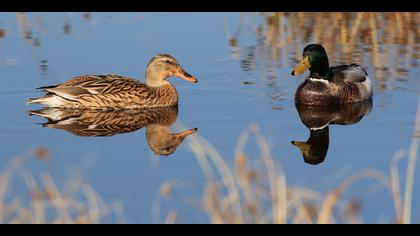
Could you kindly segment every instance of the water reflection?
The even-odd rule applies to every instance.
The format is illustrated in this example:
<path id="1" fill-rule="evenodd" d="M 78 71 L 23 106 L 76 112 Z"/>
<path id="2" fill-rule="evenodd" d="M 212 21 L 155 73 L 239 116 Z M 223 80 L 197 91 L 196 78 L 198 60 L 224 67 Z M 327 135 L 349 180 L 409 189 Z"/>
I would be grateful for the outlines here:
<path id="1" fill-rule="evenodd" d="M 50 34 L 54 34 L 55 27 L 50 27 L 48 23 L 48 13 L 31 13 L 19 12 L 17 13 L 6 13 L 0 14 L 0 39 L 6 37 L 8 31 L 11 31 L 12 35 L 17 31 L 19 38 L 23 39 L 25 43 L 29 46 L 29 51 L 31 55 L 34 59 L 34 61 L 42 61 L 40 58 L 40 54 L 43 54 L 43 46 L 49 46 L 47 45 L 43 45 L 46 39 Z M 62 30 L 63 35 L 71 36 L 72 34 L 73 24 L 78 24 L 74 21 L 76 21 L 78 17 L 81 17 L 84 22 L 89 23 L 92 19 L 92 13 L 65 13 L 66 19 L 63 23 Z M 9 26 L 10 27 L 3 26 L 3 20 L 6 14 L 11 14 L 15 15 L 15 22 L 10 25 L 17 28 L 15 29 Z M 41 67 L 41 75 L 46 76 L 47 74 L 45 69 Z M 74 34 L 73 37 L 77 37 Z M 47 21 L 47 24 L 44 22 Z"/>
<path id="2" fill-rule="evenodd" d="M 0 38 L 4 38 L 6 34 L 6 31 L 4 29 L 0 28 Z"/>
<path id="3" fill-rule="evenodd" d="M 302 153 L 305 162 L 314 165 L 321 163 L 326 158 L 329 146 L 329 125 L 337 124 L 340 125 L 350 125 L 358 123 L 361 119 L 371 111 L 372 107 L 372 100 L 367 100 L 359 103 L 349 104 L 338 106 L 312 106 L 296 104 L 296 108 L 302 122 L 310 131 L 310 137 L 306 142 L 296 141 L 291 142 L 294 146 L 298 147 Z"/>
<path id="4" fill-rule="evenodd" d="M 43 127 L 61 129 L 78 136 L 96 137 L 101 136 L 111 136 L 124 133 L 133 132 L 146 126 L 146 139 L 151 150 L 158 155 L 169 155 L 175 152 L 177 148 L 183 141 L 186 137 L 196 132 L 196 128 L 186 130 L 180 133 L 172 133 L 170 128 L 176 121 L 178 113 L 178 106 L 161 108 L 147 109 L 119 110 L 114 111 L 92 110 L 65 109 L 53 108 L 47 108 L 29 112 L 30 115 L 34 115 L 42 117 L 49 121 L 42 123 Z"/>
<path id="5" fill-rule="evenodd" d="M 71 26 L 70 22 L 66 21 L 63 26 L 63 33 L 66 34 L 70 34 L 71 32 Z"/>

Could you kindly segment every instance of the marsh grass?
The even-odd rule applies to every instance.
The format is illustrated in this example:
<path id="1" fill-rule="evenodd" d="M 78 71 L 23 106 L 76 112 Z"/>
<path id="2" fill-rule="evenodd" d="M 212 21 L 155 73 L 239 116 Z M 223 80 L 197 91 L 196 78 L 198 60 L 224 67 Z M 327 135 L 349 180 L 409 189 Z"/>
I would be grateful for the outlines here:
<path id="1" fill-rule="evenodd" d="M 372 186 L 380 187 L 386 189 L 392 199 L 395 211 L 395 218 L 392 223 L 410 223 L 410 214 L 405 208 L 411 209 L 411 202 L 406 200 L 401 193 L 400 176 L 398 169 L 398 161 L 405 156 L 406 152 L 402 150 L 398 151 L 391 160 L 389 173 L 385 173 L 372 169 L 361 170 L 349 176 L 334 188 L 326 192 L 322 192 L 306 187 L 298 187 L 287 185 L 286 175 L 283 169 L 274 162 L 268 143 L 256 124 L 250 124 L 239 137 L 234 156 L 234 163 L 231 167 L 220 154 L 203 138 L 197 135 L 189 138 L 188 144 L 197 159 L 206 178 L 206 184 L 202 193 L 201 202 L 192 204 L 205 212 L 211 222 L 216 224 L 269 223 L 281 224 L 286 223 L 316 223 L 320 224 L 331 223 L 363 223 L 360 216 L 361 204 L 360 199 L 353 198 L 347 199 L 346 192 L 355 184 L 364 179 L 372 180 Z M 169 180 L 162 185 L 160 193 L 160 200 L 169 199 L 183 199 L 182 193 L 175 194 L 177 185 Z M 260 158 L 250 158 L 244 152 L 247 143 L 252 136 L 256 139 L 260 152 Z M 177 211 L 172 209 L 164 222 L 180 222 L 177 218 Z M 411 197 L 413 189 L 411 180 L 405 187 Z M 413 173 L 407 173 L 408 178 L 413 178 Z"/>
<path id="2" fill-rule="evenodd" d="M 420 132 L 420 100 L 419 100 L 411 144 L 408 151 L 400 150 L 391 158 L 389 174 L 372 169 L 361 170 L 349 176 L 327 192 L 323 192 L 307 187 L 289 186 L 284 169 L 274 161 L 268 142 L 256 124 L 250 124 L 239 137 L 234 153 L 233 163 L 227 163 L 225 158 L 204 138 L 196 134 L 187 139 L 188 146 L 197 160 L 205 178 L 204 188 L 199 199 L 187 198 L 185 189 L 192 186 L 179 181 L 170 180 L 162 184 L 156 200 L 152 205 L 156 223 L 181 223 L 177 209 L 172 209 L 160 219 L 162 206 L 168 198 L 174 201 L 180 200 L 203 211 L 211 223 L 219 224 L 224 223 L 240 224 L 245 223 L 273 223 L 277 224 L 292 223 L 364 223 L 360 214 L 362 199 L 348 198 L 346 194 L 351 187 L 362 180 L 369 179 L 374 189 L 383 188 L 390 194 L 396 217 L 389 223 L 411 223 L 412 198 Z M 69 182 L 60 187 L 49 174 L 41 174 L 38 179 L 24 167 L 24 162 L 35 157 L 40 161 L 48 161 L 53 158 L 45 148 L 36 148 L 12 159 L 0 176 L 0 223 L 123 223 L 123 210 L 119 203 L 106 204 L 89 184 L 79 175 L 70 178 Z M 408 159 L 404 186 L 399 186 L 401 182 L 398 162 L 407 155 Z M 248 156 L 245 151 L 251 139 L 255 140 L 259 150 L 259 156 Z M 14 178 L 21 178 L 27 190 L 15 195 L 11 185 L 19 182 Z"/>
<path id="3" fill-rule="evenodd" d="M 105 203 L 95 191 L 91 185 L 87 184 L 80 174 L 73 176 L 64 186 L 59 186 L 49 174 L 42 174 L 39 176 L 35 176 L 28 170 L 24 166 L 24 162 L 35 157 L 42 161 L 47 161 L 52 158 L 48 151 L 43 148 L 36 148 L 12 159 L 0 176 L 0 223 L 27 224 L 37 223 L 38 224 L 54 223 L 65 224 L 71 224 L 75 223 L 80 224 L 115 223 L 123 222 L 122 213 L 122 206 L 117 202 L 110 204 Z M 23 182 L 26 188 L 26 194 L 16 194 L 12 191 L 13 187 L 12 184 L 20 183 L 14 178 L 20 178 Z"/>

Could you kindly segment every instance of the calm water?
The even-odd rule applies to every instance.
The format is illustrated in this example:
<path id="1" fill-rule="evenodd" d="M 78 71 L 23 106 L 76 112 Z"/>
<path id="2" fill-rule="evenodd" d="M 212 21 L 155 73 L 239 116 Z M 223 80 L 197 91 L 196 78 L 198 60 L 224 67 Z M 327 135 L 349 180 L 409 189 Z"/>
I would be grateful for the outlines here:
<path id="1" fill-rule="evenodd" d="M 299 22 L 300 16 L 291 14 L 264 17 L 257 14 L 219 13 L 33 13 L 26 14 L 2 13 L 0 17 L 0 72 L 2 85 L 0 89 L 0 130 L 1 170 L 15 156 L 33 147 L 41 146 L 48 149 L 54 158 L 50 161 L 32 160 L 26 162 L 25 167 L 33 173 L 48 172 L 61 184 L 76 170 L 82 170 L 87 180 L 107 202 L 117 200 L 123 202 L 125 219 L 129 223 L 143 223 L 154 222 L 151 206 L 159 191 L 160 185 L 166 180 L 178 180 L 185 184 L 193 196 L 198 198 L 205 179 L 195 158 L 184 142 L 176 145 L 176 151 L 167 157 L 154 154 L 148 143 L 152 138 L 146 136 L 147 122 L 132 128 L 132 132 L 119 132 L 111 137 L 82 137 L 60 129 L 44 128 L 41 124 L 48 121 L 38 116 L 28 116 L 27 110 L 40 108 L 26 105 L 25 99 L 41 95 L 33 88 L 62 82 L 76 75 L 115 73 L 144 80 L 145 67 L 152 56 L 158 53 L 168 53 L 176 57 L 182 66 L 199 80 L 196 85 L 177 79 L 171 79 L 180 96 L 178 111 L 170 114 L 173 133 L 198 127 L 198 134 L 206 138 L 230 164 L 239 134 L 253 121 L 258 124 L 269 142 L 275 161 L 285 169 L 288 184 L 296 186 L 309 186 L 323 192 L 334 187 L 348 175 L 362 169 L 371 168 L 389 173 L 391 158 L 400 149 L 408 149 L 411 141 L 418 98 L 419 85 L 418 78 L 419 41 L 418 14 L 410 24 L 415 28 L 404 29 L 387 16 L 378 14 L 376 21 L 386 21 L 386 29 L 376 28 L 376 42 L 369 37 L 372 32 L 363 20 L 361 29 L 354 33 L 336 31 L 325 33 L 311 30 L 312 22 Z M 304 76 L 292 77 L 290 73 L 305 45 L 321 41 L 325 45 L 332 64 L 355 61 L 364 65 L 373 81 L 375 95 L 372 104 L 315 114 L 328 119 L 330 114 L 346 116 L 352 108 L 356 117 L 347 117 L 346 125 L 331 125 L 314 135 L 305 125 L 305 108 L 300 117 L 293 100 L 294 92 Z M 387 222 L 395 219 L 391 197 L 383 188 L 372 187 L 374 181 L 361 181 L 350 189 L 346 197 L 362 197 L 362 214 L 364 222 Z M 328 152 L 322 163 L 315 165 L 306 164 L 300 151 L 290 141 L 307 141 L 311 135 L 319 138 L 313 142 L 321 156 Z M 162 212 L 174 207 L 179 212 L 182 222 L 207 222 L 205 215 L 199 210 L 181 201 L 162 206 Z M 413 198 L 413 221 L 420 219 L 418 186 L 420 176 L 417 172 Z M 347 55 L 341 40 L 344 33 L 355 40 Z M 259 156 L 258 146 L 251 142 L 246 149 L 248 156 Z M 25 196 L 26 192 L 17 181 L 10 191 Z M 401 177 L 404 181 L 407 158 L 400 162 Z M 303 28 L 295 27 L 286 34 L 288 27 L 301 23 Z M 320 20 L 329 18 L 311 16 Z M 156 116 L 168 116 L 165 112 Z M 169 124 L 163 127 L 167 133 Z"/>

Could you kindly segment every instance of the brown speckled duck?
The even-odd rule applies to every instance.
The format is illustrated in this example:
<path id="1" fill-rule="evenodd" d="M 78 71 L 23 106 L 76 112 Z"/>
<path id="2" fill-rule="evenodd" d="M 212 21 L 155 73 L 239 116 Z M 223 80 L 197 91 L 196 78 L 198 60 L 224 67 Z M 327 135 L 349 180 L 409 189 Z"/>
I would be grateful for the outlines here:
<path id="1" fill-rule="evenodd" d="M 91 75 L 77 76 L 72 79 L 57 85 L 38 88 L 48 93 L 42 97 L 28 100 L 26 104 L 40 104 L 47 107 L 72 108 L 85 109 L 126 109 L 164 107 L 176 105 L 178 102 L 178 94 L 175 88 L 167 80 L 170 76 L 178 77 L 193 83 L 197 83 L 197 79 L 185 71 L 179 64 L 175 58 L 167 54 L 158 54 L 151 59 L 146 70 L 146 79 L 145 84 L 137 80 L 127 77 L 116 75 Z"/>
<path id="2" fill-rule="evenodd" d="M 366 71 L 362 69 L 360 65 L 356 64 L 335 66 L 330 68 L 327 53 L 321 45 L 315 44 L 310 44 L 304 48 L 303 54 L 303 58 L 299 65 L 292 71 L 292 75 L 299 75 L 309 68 L 310 74 L 299 86 L 295 95 L 295 100 L 297 104 L 314 105 L 323 105 L 346 104 L 363 101 L 372 98 L 372 85 Z"/>

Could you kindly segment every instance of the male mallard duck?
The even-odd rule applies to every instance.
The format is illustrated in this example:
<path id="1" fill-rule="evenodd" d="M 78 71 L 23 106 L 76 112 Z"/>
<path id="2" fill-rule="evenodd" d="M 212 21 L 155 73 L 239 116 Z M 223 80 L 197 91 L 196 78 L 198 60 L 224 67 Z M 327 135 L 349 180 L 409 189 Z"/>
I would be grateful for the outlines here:
<path id="1" fill-rule="evenodd" d="M 372 98 L 372 90 L 371 81 L 368 76 L 366 71 L 362 69 L 360 65 L 356 64 L 335 66 L 336 67 L 329 67 L 328 57 L 324 48 L 320 45 L 314 44 L 310 44 L 304 48 L 302 61 L 295 68 L 292 72 L 292 75 L 297 75 L 301 74 L 308 68 L 311 74 L 299 85 L 295 95 L 295 103 L 310 105 L 319 105 L 344 104 L 357 102 Z"/>
<path id="2" fill-rule="evenodd" d="M 145 84 L 132 78 L 116 75 L 89 75 L 79 76 L 58 85 L 37 88 L 48 92 L 45 96 L 34 99 L 29 99 L 27 103 L 32 104 L 36 103 L 41 104 L 47 107 L 73 108 L 110 109 L 122 109 L 164 107 L 175 105 L 178 103 L 178 95 L 176 89 L 167 80 L 168 77 L 175 76 L 193 83 L 197 83 L 197 79 L 185 71 L 179 64 L 174 57 L 167 54 L 158 54 L 151 59 L 146 70 L 146 80 Z"/>

